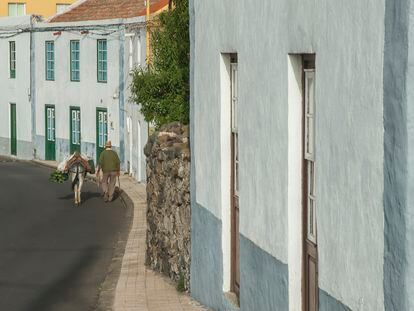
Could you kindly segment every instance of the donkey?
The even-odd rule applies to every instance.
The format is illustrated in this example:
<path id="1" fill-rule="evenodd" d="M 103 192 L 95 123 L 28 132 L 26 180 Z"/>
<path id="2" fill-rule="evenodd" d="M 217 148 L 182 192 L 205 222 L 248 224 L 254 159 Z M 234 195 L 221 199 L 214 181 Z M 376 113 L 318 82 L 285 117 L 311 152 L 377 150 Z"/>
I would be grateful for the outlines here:
<path id="1" fill-rule="evenodd" d="M 70 174 L 71 186 L 72 191 L 74 191 L 74 202 L 78 207 L 81 203 L 81 192 L 82 188 L 87 172 L 92 170 L 89 166 L 87 157 L 83 156 L 76 150 L 75 153 L 69 157 L 65 158 L 63 162 L 58 165 L 58 170 L 63 172 L 67 172 Z"/>
<path id="2" fill-rule="evenodd" d="M 69 168 L 70 176 L 71 182 L 72 180 L 71 187 L 73 192 L 74 190 L 74 199 L 75 205 L 79 206 L 81 203 L 81 192 L 85 177 L 86 177 L 86 169 L 82 163 L 80 162 L 74 162 Z"/>

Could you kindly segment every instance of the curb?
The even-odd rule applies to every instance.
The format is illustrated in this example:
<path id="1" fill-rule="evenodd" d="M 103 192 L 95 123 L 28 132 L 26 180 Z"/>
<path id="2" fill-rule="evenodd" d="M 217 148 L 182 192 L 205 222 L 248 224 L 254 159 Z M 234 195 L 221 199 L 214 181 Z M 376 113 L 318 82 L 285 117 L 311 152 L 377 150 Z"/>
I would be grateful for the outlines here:
<path id="1" fill-rule="evenodd" d="M 120 199 L 127 210 L 127 226 L 121 229 L 111 262 L 108 268 L 106 276 L 104 280 L 101 284 L 101 288 L 96 306 L 94 310 L 97 311 L 102 311 L 113 310 L 113 307 L 115 299 L 116 289 L 121 271 L 124 256 L 130 232 L 133 224 L 134 210 L 134 204 L 130 197 L 125 193 L 127 192 L 121 190 L 119 194 Z"/>
<path id="2" fill-rule="evenodd" d="M 38 165 L 49 168 L 53 169 L 57 169 L 57 166 L 37 160 L 30 160 L 30 162 L 31 162 Z"/>

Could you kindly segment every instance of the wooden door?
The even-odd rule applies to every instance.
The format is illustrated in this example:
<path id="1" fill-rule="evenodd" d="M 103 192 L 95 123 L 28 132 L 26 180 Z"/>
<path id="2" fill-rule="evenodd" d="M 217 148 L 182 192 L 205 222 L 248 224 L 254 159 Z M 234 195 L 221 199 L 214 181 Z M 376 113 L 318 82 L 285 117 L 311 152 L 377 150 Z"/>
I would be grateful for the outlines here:
<path id="1" fill-rule="evenodd" d="M 56 136 L 55 111 L 55 108 L 56 107 L 47 105 L 45 109 L 45 159 L 48 160 L 53 160 L 53 162 L 56 158 L 56 142 L 55 144 Z"/>
<path id="2" fill-rule="evenodd" d="M 16 104 L 10 104 L 10 151 L 11 155 L 17 155 L 17 125 L 16 108 Z"/>
<path id="3" fill-rule="evenodd" d="M 81 151 L 81 121 L 80 108 L 78 107 L 71 107 L 70 110 L 70 152 L 71 154 L 75 152 L 76 151 Z"/>
<path id="4" fill-rule="evenodd" d="M 231 163 L 232 167 L 231 182 L 231 200 L 232 204 L 231 209 L 231 254 L 232 252 L 231 261 L 231 289 L 239 298 L 240 286 L 240 263 L 239 256 L 240 258 L 239 225 L 239 159 L 238 136 L 237 111 L 238 94 L 237 73 L 237 58 L 232 57 L 231 70 L 231 125 Z"/>
<path id="5" fill-rule="evenodd" d="M 304 88 L 303 92 L 304 96 L 304 144 L 303 148 L 304 152 L 304 200 L 303 219 L 304 227 L 304 286 L 304 306 L 305 311 L 318 311 L 318 262 L 317 239 L 316 201 L 316 195 L 315 188 L 316 186 L 315 171 L 315 75 L 314 59 L 312 56 L 308 58 L 304 58 L 303 84 Z"/>
<path id="6" fill-rule="evenodd" d="M 105 143 L 107 142 L 108 138 L 108 124 L 107 109 L 103 108 L 97 108 L 96 113 L 96 161 L 98 162 L 101 153 L 104 149 Z"/>

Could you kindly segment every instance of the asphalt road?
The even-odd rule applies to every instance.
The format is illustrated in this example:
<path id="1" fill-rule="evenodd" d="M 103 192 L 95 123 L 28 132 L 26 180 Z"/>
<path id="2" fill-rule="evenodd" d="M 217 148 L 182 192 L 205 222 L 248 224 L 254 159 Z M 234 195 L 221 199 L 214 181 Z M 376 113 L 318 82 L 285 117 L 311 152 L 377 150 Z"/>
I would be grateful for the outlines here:
<path id="1" fill-rule="evenodd" d="M 83 204 L 75 208 L 69 182 L 61 184 L 51 183 L 48 179 L 52 170 L 26 162 L 2 162 L 0 157 L 0 311 L 30 310 L 39 311 L 64 311 L 68 310 L 79 311 L 94 310 L 97 303 L 100 289 L 109 267 L 120 232 L 124 231 L 127 224 L 127 211 L 120 198 L 111 203 L 105 204 L 97 191 L 96 185 L 91 182 L 85 183 L 82 194 Z"/>

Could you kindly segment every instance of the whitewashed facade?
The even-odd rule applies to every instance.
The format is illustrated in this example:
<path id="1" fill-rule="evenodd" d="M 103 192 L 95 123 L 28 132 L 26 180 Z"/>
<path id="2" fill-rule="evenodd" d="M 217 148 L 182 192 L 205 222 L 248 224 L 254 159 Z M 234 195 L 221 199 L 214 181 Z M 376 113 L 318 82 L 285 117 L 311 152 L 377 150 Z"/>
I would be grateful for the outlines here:
<path id="1" fill-rule="evenodd" d="M 17 63 L 17 74 L 14 80 L 7 77 L 10 59 L 1 57 L 5 84 L 10 94 L 3 100 L 8 103 L 18 103 L 17 130 L 18 140 L 17 157 L 32 158 L 60 161 L 68 154 L 77 149 L 96 160 L 106 140 L 111 140 L 115 150 L 119 152 L 123 169 L 129 172 L 139 181 L 145 181 L 145 160 L 143 150 L 148 134 L 148 127 L 136 104 L 130 102 L 129 85 L 131 81 L 131 70 L 138 66 L 145 66 L 145 38 L 144 17 L 137 18 L 96 21 L 55 23 L 37 22 L 30 26 L 31 32 L 16 35 Z M 0 131 L 0 136 L 4 138 L 0 145 L 1 154 L 11 155 L 10 140 L 6 127 L 10 127 L 7 113 L 2 115 L 7 122 L 2 122 L 5 128 Z M 0 45 L 7 56 L 8 41 L 0 38 Z M 18 30 L 22 28 L 21 24 L 5 18 Z M 30 114 L 23 114 L 19 111 L 30 111 Z M 20 101 L 12 96 L 21 96 Z M 28 107 L 23 109 L 23 103 Z M 22 141 L 30 143 L 24 145 Z M 6 108 L 6 104 L 0 106 Z"/>
<path id="2" fill-rule="evenodd" d="M 33 61 L 31 53 L 31 42 L 33 42 L 33 36 L 29 31 L 18 33 L 15 30 L 17 24 L 22 29 L 30 29 L 33 22 L 32 17 L 15 17 L 13 18 L 0 18 L 0 123 L 0 154 L 7 155 L 13 154 L 24 159 L 31 159 L 33 155 L 32 119 L 34 115 L 34 111 L 31 106 L 32 102 L 31 89 L 31 65 Z M 16 111 L 15 117 L 13 116 L 12 109 Z M 15 69 L 12 74 L 12 65 Z"/>

